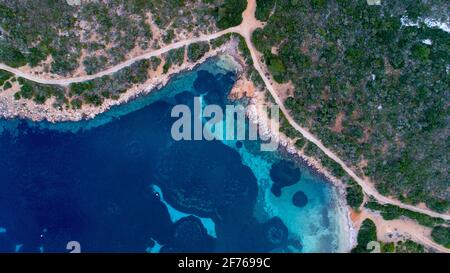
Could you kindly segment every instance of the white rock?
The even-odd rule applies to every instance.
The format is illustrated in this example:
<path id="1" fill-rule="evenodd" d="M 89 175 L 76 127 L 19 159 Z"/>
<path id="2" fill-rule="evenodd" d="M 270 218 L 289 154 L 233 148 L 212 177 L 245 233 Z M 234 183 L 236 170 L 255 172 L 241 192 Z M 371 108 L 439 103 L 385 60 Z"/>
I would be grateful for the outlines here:
<path id="1" fill-rule="evenodd" d="M 429 39 L 424 39 L 423 41 L 422 39 L 422 43 L 429 45 L 432 45 L 432 41 Z"/>

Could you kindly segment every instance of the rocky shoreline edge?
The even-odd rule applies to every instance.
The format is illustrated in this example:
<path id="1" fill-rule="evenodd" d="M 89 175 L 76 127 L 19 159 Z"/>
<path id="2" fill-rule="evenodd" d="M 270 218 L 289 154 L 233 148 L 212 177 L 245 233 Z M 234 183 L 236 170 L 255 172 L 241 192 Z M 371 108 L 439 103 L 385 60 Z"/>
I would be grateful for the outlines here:
<path id="1" fill-rule="evenodd" d="M 297 161 L 299 164 L 306 165 L 315 174 L 321 177 L 326 181 L 332 184 L 336 189 L 334 198 L 335 198 L 338 205 L 339 217 L 342 229 L 340 233 L 340 248 L 337 252 L 349 252 L 356 244 L 357 231 L 351 218 L 351 209 L 346 202 L 346 186 L 344 182 L 336 178 L 328 171 L 316 160 L 307 156 L 294 145 L 292 140 L 280 132 L 272 132 L 269 128 L 268 116 L 261 106 L 265 104 L 263 94 L 264 93 L 260 92 L 250 99 L 247 114 L 250 121 L 261 127 L 261 131 L 265 137 L 269 137 L 275 139 L 279 144 L 278 150 Z"/>
<path id="2" fill-rule="evenodd" d="M 87 120 L 93 119 L 98 115 L 107 111 L 112 107 L 127 103 L 132 100 L 150 93 L 163 87 L 176 75 L 180 73 L 192 70 L 200 64 L 211 58 L 223 54 L 227 54 L 237 58 L 237 41 L 232 39 L 221 46 L 210 50 L 201 58 L 195 62 L 185 62 L 179 66 L 173 67 L 165 74 L 155 71 L 149 72 L 149 78 L 145 83 L 137 85 L 128 90 L 120 96 L 117 100 L 107 99 L 99 106 L 85 105 L 80 109 L 75 110 L 71 108 L 66 108 L 58 109 L 53 106 L 54 98 L 48 99 L 45 104 L 38 104 L 31 100 L 15 100 L 14 95 L 17 89 L 13 88 L 0 92 L 0 118 L 9 119 L 25 119 L 37 122 L 42 121 L 47 121 L 51 123 Z"/>

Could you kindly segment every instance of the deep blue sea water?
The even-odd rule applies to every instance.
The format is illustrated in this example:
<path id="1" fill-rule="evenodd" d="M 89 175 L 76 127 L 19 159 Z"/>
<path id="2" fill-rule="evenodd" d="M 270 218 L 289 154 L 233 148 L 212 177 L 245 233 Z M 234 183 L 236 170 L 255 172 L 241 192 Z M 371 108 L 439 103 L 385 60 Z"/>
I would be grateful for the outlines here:
<path id="1" fill-rule="evenodd" d="M 164 88 L 127 104 L 116 107 L 90 121 L 70 122 L 54 124 L 19 120 L 0 120 L 0 252 L 68 252 L 66 246 L 69 241 L 80 242 L 82 252 L 324 252 L 338 251 L 341 231 L 335 189 L 303 165 L 278 152 L 261 152 L 256 141 L 173 141 L 169 131 L 175 119 L 169 116 L 174 104 L 192 104 L 193 97 L 202 95 L 204 103 L 224 105 L 227 101 L 227 95 L 236 79 L 236 73 L 223 68 L 221 59 L 211 59 L 194 70 L 178 75 Z"/>

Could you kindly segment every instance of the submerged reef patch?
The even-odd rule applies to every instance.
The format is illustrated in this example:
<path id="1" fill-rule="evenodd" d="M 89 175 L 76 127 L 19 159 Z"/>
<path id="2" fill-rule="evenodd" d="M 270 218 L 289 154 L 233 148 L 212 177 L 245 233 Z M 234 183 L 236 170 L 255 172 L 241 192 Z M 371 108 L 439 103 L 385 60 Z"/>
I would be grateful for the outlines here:
<path id="1" fill-rule="evenodd" d="M 281 192 L 282 188 L 296 184 L 301 178 L 301 173 L 300 169 L 296 166 L 294 162 L 285 160 L 281 160 L 281 161 L 274 163 L 271 168 L 270 172 L 270 176 L 273 182 L 271 190 L 274 195 L 278 197 L 281 196 Z"/>
<path id="2" fill-rule="evenodd" d="M 298 191 L 293 195 L 292 199 L 292 203 L 297 207 L 302 207 L 306 206 L 308 202 L 308 198 L 306 194 L 302 191 Z"/>

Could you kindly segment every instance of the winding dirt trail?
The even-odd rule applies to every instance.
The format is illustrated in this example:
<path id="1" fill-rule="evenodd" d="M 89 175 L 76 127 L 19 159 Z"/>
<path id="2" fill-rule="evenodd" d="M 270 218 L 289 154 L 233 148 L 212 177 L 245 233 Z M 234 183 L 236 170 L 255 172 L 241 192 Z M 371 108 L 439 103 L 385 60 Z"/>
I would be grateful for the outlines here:
<path id="1" fill-rule="evenodd" d="M 26 73 L 19 69 L 10 67 L 4 64 L 0 63 L 0 69 L 8 71 L 20 77 L 22 77 L 28 80 L 43 84 L 58 85 L 66 86 L 72 83 L 77 83 L 86 81 L 112 74 L 126 67 L 131 65 L 137 61 L 141 60 L 148 59 L 154 56 L 158 56 L 170 51 L 170 50 L 180 48 L 190 44 L 199 42 L 212 40 L 229 33 L 239 33 L 238 27 L 232 27 L 216 33 L 208 35 L 204 35 L 199 37 L 189 39 L 174 43 L 167 46 L 154 51 L 148 52 L 125 61 L 100 72 L 90 75 L 75 77 L 58 79 L 54 79 L 36 76 L 32 74 Z"/>
<path id="2" fill-rule="evenodd" d="M 0 64 L 0 69 L 8 71 L 20 77 L 36 82 L 44 84 L 64 85 L 65 86 L 74 83 L 90 80 L 117 72 L 119 70 L 132 64 L 137 61 L 160 55 L 174 49 L 182 47 L 193 43 L 212 40 L 229 33 L 235 33 L 241 35 L 245 40 L 250 51 L 254 64 L 254 68 L 258 71 L 271 95 L 282 111 L 290 125 L 303 135 L 307 140 L 313 143 L 325 153 L 329 157 L 341 166 L 345 171 L 349 175 L 359 184 L 367 195 L 372 196 L 381 204 L 391 204 L 402 208 L 421 213 L 434 217 L 442 218 L 446 220 L 450 220 L 450 215 L 432 211 L 426 208 L 422 208 L 407 204 L 402 203 L 397 200 L 384 196 L 377 192 L 373 185 L 361 178 L 334 153 L 323 145 L 322 142 L 313 135 L 306 129 L 297 124 L 288 111 L 272 85 L 270 80 L 265 76 L 265 71 L 262 67 L 258 53 L 251 40 L 251 36 L 254 30 L 264 25 L 255 18 L 256 4 L 256 0 L 248 0 L 248 4 L 246 9 L 243 13 L 243 22 L 238 26 L 226 29 L 213 34 L 198 37 L 174 43 L 158 50 L 152 51 L 130 59 L 98 73 L 91 75 L 70 78 L 56 79 L 43 78 L 30 74 L 24 72 L 19 69 L 10 67 L 4 64 Z"/>
<path id="3" fill-rule="evenodd" d="M 450 221 L 450 215 L 438 213 L 425 208 L 420 208 L 412 205 L 404 204 L 397 200 L 392 199 L 379 194 L 373 186 L 361 178 L 350 168 L 334 153 L 323 145 L 320 140 L 313 135 L 306 129 L 297 124 L 286 108 L 272 85 L 270 80 L 265 76 L 265 72 L 260 63 L 258 54 L 251 40 L 251 35 L 258 25 L 256 18 L 254 16 L 256 8 L 256 0 L 248 0 L 248 5 L 247 10 L 243 12 L 244 21 L 238 28 L 239 32 L 238 33 L 244 37 L 251 54 L 255 68 L 259 73 L 263 80 L 267 88 L 285 116 L 291 126 L 295 128 L 299 132 L 308 140 L 312 142 L 324 152 L 329 157 L 337 163 L 361 186 L 366 194 L 374 197 L 379 202 L 383 204 L 392 204 L 403 208 L 422 213 L 435 217 L 439 217 Z"/>

